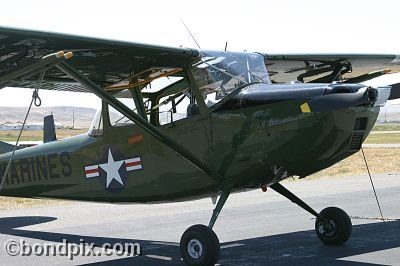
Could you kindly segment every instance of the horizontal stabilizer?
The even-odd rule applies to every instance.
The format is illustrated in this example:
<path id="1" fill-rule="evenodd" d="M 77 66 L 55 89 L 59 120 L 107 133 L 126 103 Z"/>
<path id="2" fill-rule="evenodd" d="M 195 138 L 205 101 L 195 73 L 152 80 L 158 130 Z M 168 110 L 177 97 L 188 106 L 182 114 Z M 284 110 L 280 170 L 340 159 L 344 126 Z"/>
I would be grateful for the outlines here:
<path id="1" fill-rule="evenodd" d="M 4 153 L 13 151 L 14 147 L 14 145 L 10 144 L 0 141 L 0 154 L 3 154 Z"/>
<path id="2" fill-rule="evenodd" d="M 56 136 L 55 128 L 54 119 L 53 115 L 49 115 L 45 117 L 44 118 L 44 128 L 43 143 L 51 142 L 56 140 L 57 139 Z"/>

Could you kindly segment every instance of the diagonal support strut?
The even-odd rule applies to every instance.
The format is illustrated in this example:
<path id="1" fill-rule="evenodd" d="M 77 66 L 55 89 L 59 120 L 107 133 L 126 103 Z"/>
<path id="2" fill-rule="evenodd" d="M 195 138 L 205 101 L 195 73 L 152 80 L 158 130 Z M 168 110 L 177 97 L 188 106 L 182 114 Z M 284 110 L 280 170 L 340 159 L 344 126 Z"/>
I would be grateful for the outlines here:
<path id="1" fill-rule="evenodd" d="M 276 183 L 272 185 L 269 186 L 278 193 L 290 200 L 317 218 L 321 219 L 322 221 L 326 221 L 326 219 L 324 218 L 312 208 L 307 204 L 291 192 L 279 183 Z"/>
<path id="2" fill-rule="evenodd" d="M 208 226 L 211 230 L 212 229 L 223 207 L 225 203 L 229 196 L 233 186 L 231 185 L 226 185 L 223 190 L 218 201 L 216 206 L 213 211 L 213 213 Z"/>

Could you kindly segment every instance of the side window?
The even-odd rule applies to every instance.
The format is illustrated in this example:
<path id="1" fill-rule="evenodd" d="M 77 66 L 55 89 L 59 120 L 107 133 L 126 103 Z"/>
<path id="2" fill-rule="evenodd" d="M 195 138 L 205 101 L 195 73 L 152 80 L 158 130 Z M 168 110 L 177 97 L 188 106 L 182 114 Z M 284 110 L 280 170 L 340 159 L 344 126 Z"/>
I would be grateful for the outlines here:
<path id="1" fill-rule="evenodd" d="M 109 105 L 108 108 L 109 115 L 110 121 L 111 126 L 125 126 L 135 124 L 135 123 L 126 117 L 114 108 L 113 107 Z M 137 113 L 137 110 L 134 102 L 132 98 L 119 98 L 118 100 L 130 109 Z"/>
<path id="2" fill-rule="evenodd" d="M 147 115 L 148 121 L 156 125 L 163 125 L 195 115 L 200 114 L 195 100 L 191 94 L 189 81 L 183 68 L 171 66 L 169 67 L 161 67 L 153 66 L 149 68 L 131 76 L 114 85 L 109 88 L 115 91 L 121 89 L 126 89 L 112 95 L 116 98 L 123 104 L 141 116 Z M 110 106 L 108 106 L 108 113 L 110 120 L 110 124 L 115 127 L 133 124 L 132 121 Z"/>
<path id="3" fill-rule="evenodd" d="M 117 110 L 113 107 L 109 105 L 108 108 L 108 112 L 111 126 L 119 127 L 120 126 L 127 126 L 135 124 L 135 123 Z M 131 93 L 127 90 L 121 92 L 114 96 L 119 100 L 119 101 L 131 110 L 132 110 L 137 114 L 141 115 L 140 114 Z M 141 113 L 146 113 L 149 120 L 150 117 L 151 103 L 150 99 L 144 98 L 143 99 L 144 106 L 140 106 L 141 110 L 145 110 Z"/>
<path id="4" fill-rule="evenodd" d="M 187 89 L 178 93 L 163 97 L 159 101 L 158 107 L 159 119 L 159 124 L 163 125 L 167 124 L 199 114 L 199 110 L 195 100 L 190 93 L 189 89 Z"/>

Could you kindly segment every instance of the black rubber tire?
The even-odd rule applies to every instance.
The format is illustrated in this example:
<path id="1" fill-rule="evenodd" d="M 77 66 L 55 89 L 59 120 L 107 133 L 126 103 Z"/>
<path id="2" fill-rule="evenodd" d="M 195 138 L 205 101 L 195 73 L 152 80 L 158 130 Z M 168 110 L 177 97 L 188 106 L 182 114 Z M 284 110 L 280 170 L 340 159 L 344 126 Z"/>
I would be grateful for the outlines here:
<path id="1" fill-rule="evenodd" d="M 188 265 L 196 265 L 206 266 L 215 265 L 219 258 L 220 252 L 220 244 L 218 238 L 212 229 L 204 225 L 198 224 L 199 225 L 194 225 L 188 228 L 181 237 L 180 244 L 181 255 L 184 261 Z M 190 255 L 188 245 L 192 240 L 196 241 L 201 244 L 201 248 L 202 250 L 201 255 L 197 258 Z"/>
<path id="2" fill-rule="evenodd" d="M 324 226 L 324 223 L 318 217 L 315 223 L 315 230 L 320 240 L 324 243 L 330 245 L 341 245 L 345 243 L 350 237 L 352 233 L 352 225 L 351 220 L 347 213 L 341 209 L 336 207 L 329 207 L 322 210 L 320 214 L 323 218 L 327 219 L 332 227 L 330 230 Z"/>

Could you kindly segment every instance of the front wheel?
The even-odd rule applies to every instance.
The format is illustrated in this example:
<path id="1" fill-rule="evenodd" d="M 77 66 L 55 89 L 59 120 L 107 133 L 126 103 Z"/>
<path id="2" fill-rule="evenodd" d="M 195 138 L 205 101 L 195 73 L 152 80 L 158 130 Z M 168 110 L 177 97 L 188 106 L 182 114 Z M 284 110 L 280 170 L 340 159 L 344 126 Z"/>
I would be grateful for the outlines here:
<path id="1" fill-rule="evenodd" d="M 218 261 L 220 252 L 220 244 L 218 238 L 212 229 L 204 225 L 194 225 L 188 228 L 184 233 L 181 238 L 180 243 L 180 248 L 182 257 L 185 263 L 189 265 L 202 265 L 206 266 L 213 265 Z"/>
<path id="2" fill-rule="evenodd" d="M 341 245 L 345 243 L 350 237 L 352 232 L 352 225 L 350 217 L 342 209 L 334 207 L 328 207 L 320 212 L 320 216 L 326 220 L 324 220 L 317 218 L 315 224 L 315 228 L 317 235 L 322 242 L 326 244 L 333 245 Z"/>

